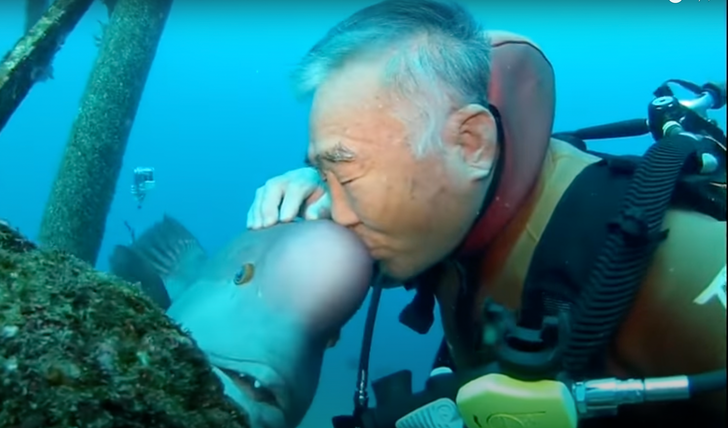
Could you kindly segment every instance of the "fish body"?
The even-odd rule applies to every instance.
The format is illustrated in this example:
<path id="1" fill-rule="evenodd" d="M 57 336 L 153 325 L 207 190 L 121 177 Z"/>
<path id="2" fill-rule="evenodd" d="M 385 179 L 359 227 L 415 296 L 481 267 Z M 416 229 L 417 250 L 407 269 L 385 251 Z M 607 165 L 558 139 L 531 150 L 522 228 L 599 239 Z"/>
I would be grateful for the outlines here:
<path id="1" fill-rule="evenodd" d="M 324 353 L 341 328 L 362 304 L 369 286 L 372 262 L 363 245 L 353 233 L 328 221 L 318 221 L 282 224 L 267 229 L 243 232 L 212 257 L 207 257 L 196 238 L 176 220 L 167 216 L 162 221 L 154 225 L 130 246 L 117 246 L 111 259 L 111 271 L 121 277 L 141 284 L 143 290 L 192 336 L 206 355 L 225 388 L 225 393 L 249 413 L 253 428 L 288 428 L 297 426 L 309 408 L 317 389 Z"/>

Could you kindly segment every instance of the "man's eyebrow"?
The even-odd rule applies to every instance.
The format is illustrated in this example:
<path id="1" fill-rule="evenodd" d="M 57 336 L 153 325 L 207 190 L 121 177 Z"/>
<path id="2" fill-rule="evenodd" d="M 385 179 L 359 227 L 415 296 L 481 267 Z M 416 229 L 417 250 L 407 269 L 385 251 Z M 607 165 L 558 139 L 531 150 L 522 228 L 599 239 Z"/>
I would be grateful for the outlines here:
<path id="1" fill-rule="evenodd" d="M 350 162 L 354 161 L 356 157 L 354 151 L 340 143 L 337 143 L 336 145 L 328 149 L 313 156 L 313 158 L 307 156 L 305 160 L 305 164 L 312 167 L 318 167 L 322 162 L 335 163 Z"/>

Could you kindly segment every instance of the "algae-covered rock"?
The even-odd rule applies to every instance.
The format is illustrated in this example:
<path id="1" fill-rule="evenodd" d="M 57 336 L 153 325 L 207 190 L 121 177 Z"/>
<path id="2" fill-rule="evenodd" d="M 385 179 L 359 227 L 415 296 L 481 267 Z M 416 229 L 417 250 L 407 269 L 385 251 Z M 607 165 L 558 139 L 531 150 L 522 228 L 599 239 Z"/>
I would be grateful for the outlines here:
<path id="1" fill-rule="evenodd" d="M 209 427 L 248 428 L 247 418 L 223 394 L 222 387 L 208 365 L 204 356 L 191 339 L 134 286 L 94 270 L 84 263 L 64 253 L 40 250 L 0 219 L 0 427 L 36 428 L 73 427 L 103 428 L 112 427 L 198 428 Z"/>

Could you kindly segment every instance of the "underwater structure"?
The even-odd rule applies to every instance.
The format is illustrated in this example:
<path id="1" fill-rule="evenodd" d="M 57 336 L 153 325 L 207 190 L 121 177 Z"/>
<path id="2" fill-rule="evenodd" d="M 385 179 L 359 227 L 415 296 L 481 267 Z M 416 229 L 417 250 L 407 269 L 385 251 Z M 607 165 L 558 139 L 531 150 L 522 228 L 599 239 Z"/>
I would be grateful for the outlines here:
<path id="1" fill-rule="evenodd" d="M 25 24 L 24 29 L 27 34 L 31 29 L 38 21 L 43 15 L 47 9 L 49 5 L 49 0 L 25 0 Z"/>
<path id="2" fill-rule="evenodd" d="M 98 57 L 91 73 L 55 180 L 44 212 L 38 240 L 44 246 L 64 250 L 94 265 L 103 239 L 107 217 L 114 195 L 128 139 L 151 66 L 172 4 L 172 0 L 116 0 L 107 3 L 110 13 L 109 22 L 104 28 Z"/>
<path id="3" fill-rule="evenodd" d="M 29 33 L 32 28 L 40 19 L 49 7 L 50 0 L 25 0 L 25 19 L 24 32 L 25 34 Z M 49 63 L 45 70 L 41 71 L 43 77 L 53 79 L 53 68 L 52 63 Z"/>
<path id="4" fill-rule="evenodd" d="M 43 219 L 40 248 L 0 218 L 0 420 L 0 427 L 53 428 L 80 426 L 99 428 L 125 427 L 188 428 L 250 428 L 247 415 L 224 394 L 223 387 L 193 340 L 164 314 L 137 286 L 93 269 L 134 116 L 173 0 L 105 0 L 111 18 L 102 37 L 101 49 L 88 83 Z M 0 132 L 35 83 L 42 81 L 62 43 L 90 7 L 94 0 L 56 0 L 0 63 Z"/>
<path id="5" fill-rule="evenodd" d="M 47 72 L 51 69 L 52 60 L 63 44 L 66 38 L 90 7 L 94 0 L 56 0 L 29 30 L 4 57 L 0 65 L 0 133 L 17 108 L 26 97 L 33 85 L 48 78 Z"/>

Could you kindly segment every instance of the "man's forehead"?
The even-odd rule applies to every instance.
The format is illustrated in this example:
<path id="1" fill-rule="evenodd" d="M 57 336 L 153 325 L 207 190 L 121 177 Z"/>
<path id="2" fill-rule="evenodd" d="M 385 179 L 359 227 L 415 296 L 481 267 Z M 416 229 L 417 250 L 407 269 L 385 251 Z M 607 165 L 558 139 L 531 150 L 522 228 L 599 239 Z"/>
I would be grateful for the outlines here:
<path id="1" fill-rule="evenodd" d="M 382 62 L 378 60 L 374 61 L 366 60 L 354 60 L 328 74 L 318 87 L 314 93 L 312 107 L 313 116 L 329 117 L 339 112 L 343 113 L 380 106 L 388 101 L 386 96 L 389 92 L 382 82 Z"/>
<path id="2" fill-rule="evenodd" d="M 353 61 L 330 75 L 315 91 L 310 115 L 310 138 L 307 163 L 317 165 L 323 162 L 336 163 L 351 162 L 364 156 L 359 152 L 373 143 L 397 140 L 400 136 L 403 125 L 396 114 L 395 101 L 387 89 L 382 84 L 381 76 L 384 62 L 382 58 Z"/>
<path id="3" fill-rule="evenodd" d="M 328 109 L 311 118 L 308 153 L 308 164 L 319 166 L 324 162 L 333 163 L 352 162 L 363 158 L 369 152 L 383 149 L 383 145 L 397 144 L 406 140 L 409 133 L 407 124 L 400 117 L 390 103 L 374 98 L 369 101 L 358 104 L 340 105 L 339 108 Z"/>

